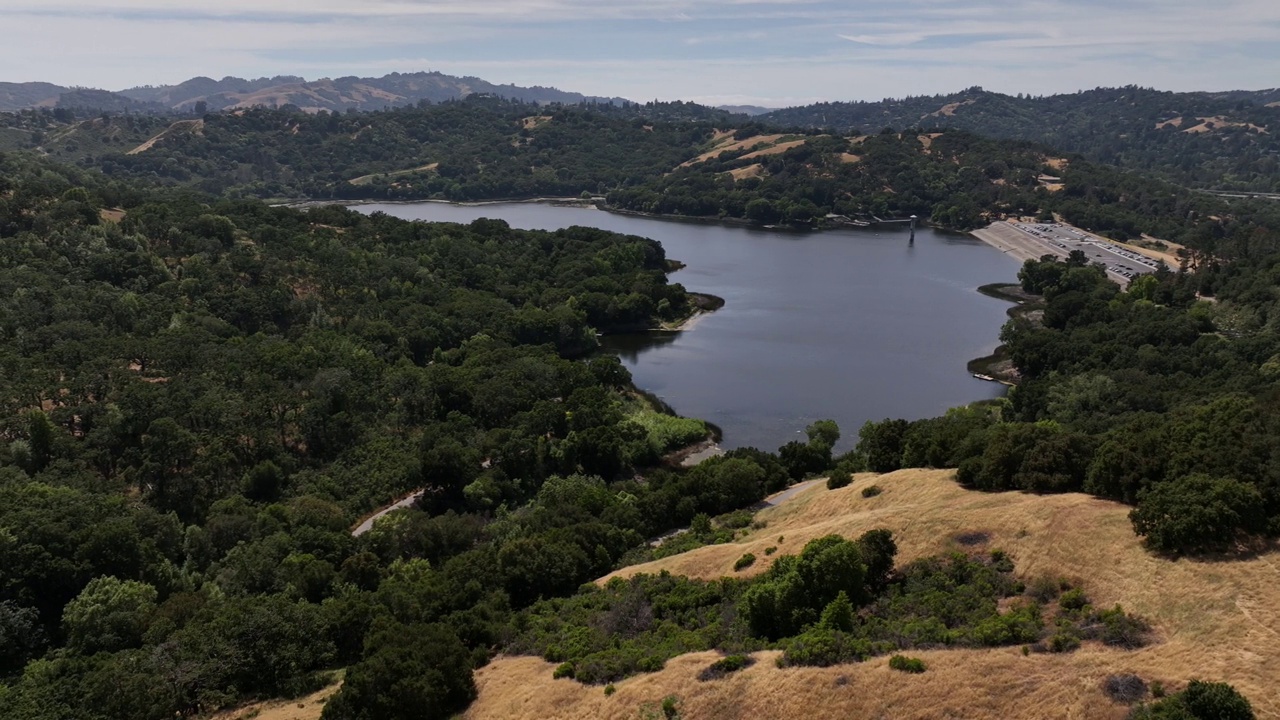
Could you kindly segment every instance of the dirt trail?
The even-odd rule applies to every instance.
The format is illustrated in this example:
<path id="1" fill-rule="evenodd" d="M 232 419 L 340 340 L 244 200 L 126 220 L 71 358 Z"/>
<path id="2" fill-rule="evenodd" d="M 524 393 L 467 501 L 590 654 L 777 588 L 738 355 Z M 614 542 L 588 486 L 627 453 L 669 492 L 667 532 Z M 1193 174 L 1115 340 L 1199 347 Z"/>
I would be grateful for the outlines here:
<path id="1" fill-rule="evenodd" d="M 204 127 L 204 120 L 186 120 L 176 122 L 155 136 L 146 141 L 137 147 L 127 152 L 126 155 L 136 155 L 147 151 L 154 147 L 160 140 L 182 128 L 188 128 L 194 132 L 198 132 Z"/>
<path id="2" fill-rule="evenodd" d="M 404 498 L 395 502 L 378 511 L 364 520 L 355 527 L 351 533 L 353 537 L 359 537 L 369 532 L 373 527 L 375 522 L 379 519 L 394 511 L 407 508 L 413 505 L 425 494 L 425 490 L 418 490 Z"/>

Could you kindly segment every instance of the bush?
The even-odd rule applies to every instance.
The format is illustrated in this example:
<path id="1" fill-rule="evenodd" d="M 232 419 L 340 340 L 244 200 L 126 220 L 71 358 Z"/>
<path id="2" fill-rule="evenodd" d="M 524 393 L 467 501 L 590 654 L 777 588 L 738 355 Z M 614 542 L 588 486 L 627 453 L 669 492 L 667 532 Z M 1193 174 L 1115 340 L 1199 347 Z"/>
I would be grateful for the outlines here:
<path id="1" fill-rule="evenodd" d="M 1078 589 L 1072 589 L 1062 594 L 1059 599 L 1059 605 L 1062 609 L 1070 611 L 1082 609 L 1089 604 L 1089 600 L 1082 590 Z"/>
<path id="2" fill-rule="evenodd" d="M 1050 652 L 1057 653 L 1071 652 L 1079 648 L 1081 644 L 1081 638 L 1073 628 L 1063 628 L 1050 637 L 1047 644 L 1047 648 Z"/>
<path id="3" fill-rule="evenodd" d="M 833 490 L 849 486 L 852 482 L 852 476 L 847 472 L 837 471 L 831 473 L 826 482 L 826 486 L 829 490 Z"/>
<path id="4" fill-rule="evenodd" d="M 814 628 L 787 641 L 785 647 L 785 651 L 779 662 L 780 666 L 809 666 L 826 667 L 842 663 L 862 661 L 871 656 L 872 650 L 869 642 L 844 632 L 822 628 Z"/>
<path id="5" fill-rule="evenodd" d="M 774 554 L 777 550 L 777 546 L 771 546 L 766 548 L 764 552 L 766 556 L 770 556 Z"/>
<path id="6" fill-rule="evenodd" d="M 614 684 L 611 683 L 605 686 L 604 691 L 605 697 L 610 696 L 616 693 L 616 688 Z"/>
<path id="7" fill-rule="evenodd" d="M 407 626 L 390 623 L 373 631 L 369 638 L 370 652 L 358 663 L 348 669 L 342 687 L 325 705 L 322 715 L 323 720 L 353 720 L 372 717 L 383 718 L 450 717 L 463 711 L 476 697 L 470 654 L 451 628 L 443 625 Z"/>
<path id="8" fill-rule="evenodd" d="M 1256 717 L 1248 700 L 1231 686 L 1224 683 L 1215 683 L 1193 680 L 1184 691 L 1136 709 L 1130 716 L 1131 720 L 1252 720 Z"/>
<path id="9" fill-rule="evenodd" d="M 754 564 L 756 557 L 753 553 L 747 553 L 742 556 L 734 563 L 734 571 L 740 571 Z"/>
<path id="10" fill-rule="evenodd" d="M 752 525 L 754 515 L 752 511 L 744 509 L 718 516 L 715 520 L 718 527 L 728 529 L 741 529 Z"/>
<path id="11" fill-rule="evenodd" d="M 722 678 L 729 674 L 753 665 L 756 661 L 749 656 L 741 655 L 729 655 L 717 661 L 700 672 L 697 678 L 701 681 L 709 681 Z"/>
<path id="12" fill-rule="evenodd" d="M 1127 649 L 1135 649 L 1147 645 L 1149 641 L 1150 627 L 1146 621 L 1138 617 L 1126 613 L 1118 604 L 1111 610 L 1105 610 L 1094 614 L 1094 619 L 1102 624 L 1101 639 L 1104 644 Z"/>
<path id="13" fill-rule="evenodd" d="M 861 492 L 862 498 L 871 498 L 879 495 L 884 491 L 877 485 L 872 485 L 863 489 Z"/>
<path id="14" fill-rule="evenodd" d="M 1157 484 L 1140 496 L 1138 506 L 1129 515 L 1136 534 L 1145 537 L 1150 548 L 1166 551 L 1193 552 L 1226 547 L 1241 533 L 1260 533 L 1266 528 L 1263 497 L 1256 487 L 1233 479 L 1212 477 L 1205 475 L 1191 475 L 1174 481 Z"/>
<path id="15" fill-rule="evenodd" d="M 553 673 L 553 679 L 568 678 L 574 678 L 575 674 L 575 668 L 572 662 L 564 662 L 555 669 Z"/>
<path id="16" fill-rule="evenodd" d="M 1148 690 L 1146 683 L 1137 675 L 1129 674 L 1107 676 L 1103 683 L 1104 693 L 1112 700 L 1127 704 L 1138 702 L 1146 697 Z"/>
<path id="17" fill-rule="evenodd" d="M 1059 596 L 1062 590 L 1062 582 L 1057 578 L 1049 576 L 1041 576 L 1032 580 L 1026 589 L 1027 595 L 1037 602 L 1042 603 L 1047 603 Z"/>
<path id="18" fill-rule="evenodd" d="M 901 655 L 895 655 L 890 658 L 889 667 L 892 669 L 913 674 L 917 674 L 925 672 L 926 666 L 922 660 Z"/>

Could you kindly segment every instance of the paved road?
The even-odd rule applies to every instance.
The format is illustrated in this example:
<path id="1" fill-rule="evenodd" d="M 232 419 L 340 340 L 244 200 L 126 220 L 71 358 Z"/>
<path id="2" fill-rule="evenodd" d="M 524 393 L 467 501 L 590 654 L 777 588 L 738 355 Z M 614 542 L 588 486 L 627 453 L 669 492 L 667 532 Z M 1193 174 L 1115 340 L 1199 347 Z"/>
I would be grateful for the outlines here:
<path id="1" fill-rule="evenodd" d="M 377 512 L 358 525 L 352 532 L 352 537 L 358 537 L 370 531 L 377 520 L 393 511 L 410 507 L 422 497 L 425 491 L 420 490 L 405 498 Z"/>

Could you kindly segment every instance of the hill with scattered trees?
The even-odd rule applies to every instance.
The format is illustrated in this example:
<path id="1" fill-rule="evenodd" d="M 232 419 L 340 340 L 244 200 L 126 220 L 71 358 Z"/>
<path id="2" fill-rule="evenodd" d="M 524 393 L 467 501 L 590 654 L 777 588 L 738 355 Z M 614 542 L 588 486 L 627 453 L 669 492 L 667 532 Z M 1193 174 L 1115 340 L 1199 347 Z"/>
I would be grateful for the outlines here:
<path id="1" fill-rule="evenodd" d="M 1176 93 L 1130 86 L 1045 96 L 1011 96 L 975 88 L 949 95 L 912 97 L 874 102 L 824 103 L 774 111 L 754 119 L 777 125 L 835 129 L 839 132 L 921 129 L 964 129 L 987 137 L 1030 141 L 1082 156 L 1093 161 L 1150 172 L 1185 186 L 1275 193 L 1280 190 L 1280 90 Z"/>

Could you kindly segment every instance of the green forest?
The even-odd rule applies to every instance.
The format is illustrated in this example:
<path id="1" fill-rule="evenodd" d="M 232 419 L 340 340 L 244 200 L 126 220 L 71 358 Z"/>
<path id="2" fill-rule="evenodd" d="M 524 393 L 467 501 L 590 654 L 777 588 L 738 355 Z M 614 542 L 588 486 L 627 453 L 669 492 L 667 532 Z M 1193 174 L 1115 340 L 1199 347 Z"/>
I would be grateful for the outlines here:
<path id="1" fill-rule="evenodd" d="M 1000 550 L 899 562 L 891 532 L 817 539 L 756 577 L 703 581 L 658 574 L 592 585 L 602 575 L 662 553 L 649 540 L 688 527 L 672 549 L 730 540 L 762 499 L 803 479 L 922 467 L 957 468 L 957 482 L 981 492 L 1083 492 L 1131 505 L 1133 530 L 1159 556 L 1234 556 L 1267 548 L 1280 533 L 1280 454 L 1276 383 L 1280 378 L 1280 203 L 1217 198 L 1134 172 L 1059 153 L 1023 140 L 988 140 L 965 131 L 841 136 L 800 129 L 777 133 L 793 147 L 751 158 L 752 145 L 680 168 L 712 147 L 724 115 L 685 104 L 547 108 L 482 98 L 368 114 L 304 114 L 287 109 L 211 114 L 175 127 L 152 118 L 34 111 L 6 117 L 0 182 L 0 717 L 28 720 L 192 717 L 260 698 L 297 697 L 343 677 L 323 716 L 328 720 L 454 716 L 477 697 L 473 672 L 499 653 L 538 655 L 559 665 L 556 676 L 604 686 L 695 650 L 722 650 L 708 678 L 742 670 L 756 649 L 781 649 L 784 665 L 825 666 L 887 655 L 902 673 L 926 672 L 913 648 L 1022 646 L 1025 652 L 1072 652 L 1088 641 L 1133 650 L 1151 641 L 1152 627 L 1122 607 L 1096 607 L 1080 587 L 1033 583 Z M 617 210 L 819 228 L 831 213 L 849 218 L 919 214 L 946 228 L 971 228 L 1008 213 L 1060 216 L 1121 240 L 1144 233 L 1187 245 L 1186 262 L 1119 288 L 1082 259 L 1028 261 L 1018 277 L 1031 301 L 1015 309 L 999 338 L 1021 377 L 1007 398 L 912 422 L 890 419 L 860 427 L 855 450 L 833 455 L 841 429 L 824 420 L 777 450 L 745 448 L 682 470 L 662 457 L 711 434 L 700 420 L 676 418 L 638 391 L 619 359 L 597 352 L 599 334 L 660 326 L 688 318 L 703 300 L 667 277 L 676 264 L 656 241 L 588 228 L 523 232 L 491 219 L 465 225 L 412 223 L 331 205 L 303 209 L 267 205 L 260 198 L 464 200 L 587 193 Z M 1219 683 L 1193 683 L 1134 717 L 1253 717 L 1246 700 Z M 371 512 L 422 488 L 421 500 L 357 535 L 351 529 Z M 771 130 L 742 124 L 734 138 L 748 141 Z M 148 151 L 130 151 L 169 128 Z"/>

